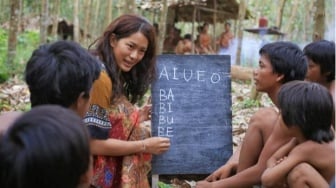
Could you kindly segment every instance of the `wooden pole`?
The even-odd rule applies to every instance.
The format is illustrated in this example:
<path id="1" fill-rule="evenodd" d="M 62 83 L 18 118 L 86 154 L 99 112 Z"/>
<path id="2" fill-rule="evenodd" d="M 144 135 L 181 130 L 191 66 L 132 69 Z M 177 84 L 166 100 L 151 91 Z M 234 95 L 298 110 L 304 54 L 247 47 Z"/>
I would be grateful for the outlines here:
<path id="1" fill-rule="evenodd" d="M 213 0 L 214 4 L 214 8 L 215 12 L 214 10 L 213 25 L 213 32 L 214 34 L 213 39 L 212 43 L 213 41 L 213 48 L 215 53 L 217 52 L 216 45 L 216 31 L 217 15 L 217 0 Z"/>
<path id="2" fill-rule="evenodd" d="M 195 31 L 194 33 L 195 29 L 195 23 L 194 25 L 195 21 L 196 13 L 196 8 L 194 5 L 193 14 L 192 29 L 192 36 L 194 37 L 195 35 L 194 36 Z M 195 42 L 193 42 L 192 45 L 192 54 L 195 54 Z M 194 38 L 192 39 L 195 40 Z"/>

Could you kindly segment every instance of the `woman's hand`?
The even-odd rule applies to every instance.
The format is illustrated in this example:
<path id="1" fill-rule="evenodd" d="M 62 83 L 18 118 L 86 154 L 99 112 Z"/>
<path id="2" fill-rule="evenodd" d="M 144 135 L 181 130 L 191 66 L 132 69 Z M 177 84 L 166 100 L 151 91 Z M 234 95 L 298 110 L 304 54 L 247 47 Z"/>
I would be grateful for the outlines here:
<path id="1" fill-rule="evenodd" d="M 143 139 L 144 149 L 143 153 L 144 152 L 154 154 L 161 154 L 165 152 L 169 149 L 170 145 L 170 140 L 169 138 L 161 137 L 150 137 L 152 138 L 148 138 L 144 140 Z"/>

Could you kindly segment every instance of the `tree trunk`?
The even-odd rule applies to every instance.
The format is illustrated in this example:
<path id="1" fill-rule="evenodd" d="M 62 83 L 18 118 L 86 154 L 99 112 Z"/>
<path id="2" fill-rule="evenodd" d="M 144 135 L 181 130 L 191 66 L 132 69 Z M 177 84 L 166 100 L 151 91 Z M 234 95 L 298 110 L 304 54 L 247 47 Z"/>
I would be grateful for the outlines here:
<path id="1" fill-rule="evenodd" d="M 287 0 L 280 0 L 277 12 L 276 25 L 278 28 L 280 30 L 282 26 L 282 19 L 284 8 L 286 1 Z M 276 3 L 278 2 L 277 0 Z"/>
<path id="2" fill-rule="evenodd" d="M 156 54 L 162 54 L 163 48 L 163 42 L 165 38 L 166 30 L 166 25 L 167 15 L 168 11 L 167 0 L 163 0 L 162 2 L 163 8 L 162 6 L 162 11 L 160 15 L 159 28 L 159 34 L 157 38 L 157 45 L 158 53 Z"/>
<path id="3" fill-rule="evenodd" d="M 91 17 L 90 13 L 92 12 L 90 8 L 91 6 L 91 0 L 85 0 L 84 6 L 85 16 L 84 20 L 83 35 L 83 42 L 85 46 L 87 46 L 89 42 L 89 40 L 92 36 L 92 35 L 88 33 L 89 27 L 89 18 Z"/>
<path id="4" fill-rule="evenodd" d="M 106 27 L 111 23 L 112 19 L 112 0 L 108 0 L 107 4 L 108 3 L 107 9 L 105 15 L 105 21 L 104 26 Z"/>
<path id="5" fill-rule="evenodd" d="M 130 13 L 135 13 L 136 9 L 135 2 L 135 0 L 125 0 L 124 3 L 125 3 L 124 6 L 124 12 L 125 14 Z M 163 1 L 162 3 L 164 3 Z"/>
<path id="6" fill-rule="evenodd" d="M 236 60 L 235 64 L 238 65 L 242 64 L 241 63 L 241 51 L 242 47 L 243 31 L 243 22 L 245 17 L 246 9 L 246 0 L 241 0 L 239 6 L 239 11 L 238 16 L 239 22 L 238 20 L 238 25 L 237 30 L 238 28 L 238 34 L 237 38 L 238 42 L 236 56 Z"/>
<path id="7" fill-rule="evenodd" d="M 292 3 L 293 1 L 293 6 L 291 10 L 291 14 L 289 19 L 288 20 L 286 26 L 284 30 L 287 35 L 286 35 L 288 40 L 292 40 L 294 35 L 294 26 L 296 21 L 297 13 L 299 2 L 300 1 L 301 4 L 302 2 L 300 0 L 293 0 Z"/>
<path id="8" fill-rule="evenodd" d="M 314 15 L 314 28 L 313 37 L 313 41 L 320 40 L 324 38 L 325 28 L 325 0 L 316 0 L 315 3 L 316 11 Z"/>
<path id="9" fill-rule="evenodd" d="M 311 24 L 313 20 L 311 17 L 311 16 L 313 13 L 313 8 L 316 0 L 312 0 L 308 2 L 305 3 L 309 4 L 308 7 L 308 11 L 305 11 L 304 19 L 304 23 L 305 25 L 303 30 L 304 36 L 303 35 L 303 40 L 305 41 L 309 40 L 307 38 L 308 35 L 311 36 L 310 34 L 311 34 L 310 30 L 311 26 Z"/>
<path id="10" fill-rule="evenodd" d="M 101 32 L 102 29 L 102 31 L 104 30 L 106 26 L 103 26 L 102 28 L 102 24 L 98 25 L 99 22 L 100 24 L 99 16 L 100 4 L 100 0 L 99 2 L 95 1 L 95 6 L 96 4 L 95 8 L 96 8 L 94 12 L 95 12 L 94 16 L 93 25 L 92 23 L 93 27 L 90 28 L 96 29 L 95 30 L 99 37 L 102 33 Z"/>
<path id="11" fill-rule="evenodd" d="M 7 61 L 6 61 L 9 73 L 12 74 L 14 73 L 14 61 L 16 54 L 17 38 L 19 18 L 20 0 L 11 0 L 10 9 L 11 10 L 10 17 L 10 24 L 8 34 L 8 48 Z"/>
<path id="12" fill-rule="evenodd" d="M 212 49 L 214 49 L 214 50 L 217 54 L 218 48 L 218 46 L 216 44 L 216 39 L 217 41 L 216 35 L 217 37 L 216 29 L 216 25 L 218 24 L 213 24 L 213 38 L 212 42 L 211 46 L 212 44 Z M 213 9 L 215 10 L 213 14 L 213 23 L 217 23 L 217 0 L 213 0 L 214 5 Z"/>
<path id="13" fill-rule="evenodd" d="M 19 27 L 18 32 L 24 32 L 25 30 L 24 15 L 24 4 L 23 0 L 20 0 L 20 16 L 18 21 L 19 23 Z"/>
<path id="14" fill-rule="evenodd" d="M 60 10 L 60 0 L 54 0 L 53 3 L 52 11 L 53 17 L 53 21 L 52 25 L 53 24 L 52 28 L 51 35 L 53 39 L 57 39 L 58 35 L 57 33 L 58 25 Z"/>
<path id="15" fill-rule="evenodd" d="M 47 41 L 47 35 L 48 19 L 48 8 L 49 0 L 42 0 L 41 3 L 41 7 L 40 24 L 40 44 L 45 44 Z"/>
<path id="16" fill-rule="evenodd" d="M 73 3 L 74 8 L 73 15 L 73 28 L 74 36 L 73 40 L 77 42 L 79 42 L 79 20 L 78 16 L 79 8 L 79 0 L 75 0 L 73 1 L 74 5 Z"/>

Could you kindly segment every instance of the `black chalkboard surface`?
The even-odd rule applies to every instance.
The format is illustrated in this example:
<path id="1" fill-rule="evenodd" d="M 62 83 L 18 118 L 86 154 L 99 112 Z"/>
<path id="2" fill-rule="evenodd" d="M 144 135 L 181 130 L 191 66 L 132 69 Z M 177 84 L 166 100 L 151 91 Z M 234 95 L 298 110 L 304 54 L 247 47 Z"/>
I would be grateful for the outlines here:
<path id="1" fill-rule="evenodd" d="M 152 167 L 152 174 L 207 174 L 211 173 L 226 162 L 232 154 L 232 135 L 231 88 L 230 65 L 230 57 L 225 55 L 159 55 L 157 61 L 157 79 L 152 85 L 152 136 L 158 136 L 169 137 L 171 140 L 171 147 L 168 152 L 158 156 L 153 156 Z"/>

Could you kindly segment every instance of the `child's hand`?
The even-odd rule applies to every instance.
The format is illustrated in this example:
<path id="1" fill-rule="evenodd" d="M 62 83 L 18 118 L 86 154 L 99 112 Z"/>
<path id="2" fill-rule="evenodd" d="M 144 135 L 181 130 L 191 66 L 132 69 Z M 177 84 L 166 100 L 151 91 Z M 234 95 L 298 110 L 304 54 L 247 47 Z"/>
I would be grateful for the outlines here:
<path id="1" fill-rule="evenodd" d="M 196 184 L 196 188 L 207 188 L 211 187 L 211 183 L 207 181 L 198 181 Z"/>
<path id="2" fill-rule="evenodd" d="M 287 156 L 285 156 L 281 158 L 276 161 L 275 166 L 279 164 L 287 158 Z"/>
<path id="3" fill-rule="evenodd" d="M 281 146 L 279 150 L 273 154 L 273 156 L 269 158 L 267 162 L 267 166 L 268 168 L 273 167 L 282 162 L 287 156 L 290 152 L 297 144 L 297 140 L 296 138 L 292 138 L 292 139 L 288 141 L 285 145 Z"/>
<path id="4" fill-rule="evenodd" d="M 227 178 L 235 174 L 237 165 L 236 164 L 228 163 L 222 166 L 211 174 L 205 180 L 210 182 L 217 181 L 221 179 Z"/>

